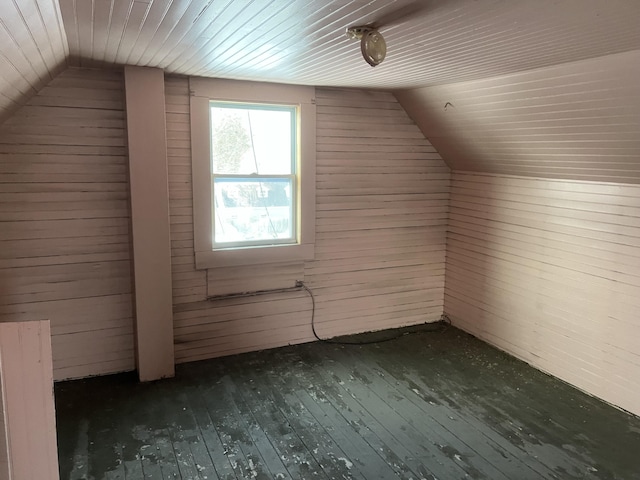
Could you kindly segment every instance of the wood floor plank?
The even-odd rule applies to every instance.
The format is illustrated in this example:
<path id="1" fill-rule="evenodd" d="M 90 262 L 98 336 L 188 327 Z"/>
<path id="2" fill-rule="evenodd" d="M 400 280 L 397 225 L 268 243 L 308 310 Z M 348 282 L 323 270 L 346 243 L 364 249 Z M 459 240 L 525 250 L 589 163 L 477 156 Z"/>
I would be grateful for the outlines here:
<path id="1" fill-rule="evenodd" d="M 121 439 L 119 435 L 117 436 L 122 448 L 122 460 L 124 467 L 124 479 L 129 480 L 137 478 L 145 478 L 143 471 L 143 463 L 140 454 L 140 449 L 144 444 L 140 439 L 139 434 L 143 425 L 147 424 L 145 417 L 141 413 L 138 405 L 131 403 L 123 403 L 118 412 L 109 412 L 113 415 L 121 415 L 120 421 L 117 424 L 118 432 L 127 432 L 131 437 Z M 116 402 L 120 403 L 121 399 L 118 395 L 113 397 Z M 104 406 L 100 406 L 100 410 L 104 412 Z M 144 402 L 145 397 L 138 399 L 142 402 Z M 146 423 L 140 424 L 141 420 Z M 98 474 L 97 467 L 95 473 Z M 89 417 L 93 422 L 94 419 Z M 93 441 L 100 441 L 96 439 Z"/>
<path id="2" fill-rule="evenodd" d="M 233 372 L 234 377 L 244 371 L 243 377 L 250 386 L 250 391 L 246 391 L 243 399 L 246 406 L 262 429 L 281 459 L 290 477 L 295 479 L 308 478 L 328 478 L 319 464 L 310 452 L 308 447 L 298 435 L 283 412 L 277 405 L 277 401 L 272 390 L 274 383 L 266 381 L 267 372 L 272 364 L 264 355 L 250 360 L 251 369 L 238 369 L 234 361 L 222 362 L 227 371 Z"/>
<path id="3" fill-rule="evenodd" d="M 280 365 L 277 370 L 268 372 L 267 380 L 273 387 L 272 393 L 275 403 L 285 415 L 288 422 L 329 479 L 362 479 L 367 478 L 359 471 L 352 472 L 341 458 L 348 458 L 341 445 L 333 436 L 330 426 L 326 425 L 323 419 L 318 419 L 309 409 L 310 402 L 306 401 L 305 392 L 299 393 L 305 389 L 290 371 L 290 366 L 288 362 L 284 363 L 276 362 Z M 287 368 L 282 367 L 287 364 Z"/>
<path id="4" fill-rule="evenodd" d="M 322 422 L 328 433 L 340 449 L 340 452 L 329 452 L 329 456 L 334 463 L 346 469 L 348 478 L 379 479 L 391 478 L 395 475 L 393 471 L 384 461 L 345 421 L 339 410 L 321 396 L 317 395 L 313 388 L 308 388 L 307 392 L 299 391 L 295 393 L 301 403 L 318 423 Z M 355 472 L 350 471 L 355 468 Z"/>
<path id="5" fill-rule="evenodd" d="M 596 468 L 597 458 L 603 450 L 609 450 L 612 446 L 606 445 L 592 449 L 588 456 L 583 447 L 585 436 L 578 434 L 586 423 L 591 423 L 590 416 L 578 414 L 579 421 L 571 421 L 582 408 L 576 409 L 576 405 L 594 403 L 609 410 L 609 406 L 570 387 L 554 378 L 532 369 L 529 376 L 523 369 L 524 364 L 501 352 L 487 347 L 479 342 L 468 342 L 469 335 L 458 333 L 456 335 L 465 343 L 465 348 L 446 352 L 437 348 L 429 354 L 439 356 L 437 375 L 429 374 L 427 368 L 413 369 L 439 391 L 455 393 L 455 398 L 450 399 L 450 404 L 459 411 L 464 412 L 465 421 L 479 420 L 486 434 L 496 433 L 517 449 L 505 449 L 509 457 L 519 458 L 534 468 L 539 474 L 539 478 L 618 478 L 605 471 L 603 464 Z M 424 349 L 420 349 L 410 358 L 403 358 L 407 363 L 414 362 L 421 366 L 429 361 Z M 567 432 L 574 432 L 573 448 L 566 449 Z M 447 385 L 447 378 L 459 378 L 463 374 L 465 378 L 464 384 L 457 381 Z M 472 377 L 465 368 L 471 366 L 476 373 Z M 613 458 L 626 455 L 608 453 L 606 457 Z M 390 368 L 388 375 L 396 377 L 398 372 Z M 628 457 L 621 464 L 630 464 L 635 461 Z M 557 422 L 554 417 L 564 423 L 570 422 L 566 427 Z M 625 428 L 619 425 L 617 431 L 623 432 Z M 564 412 L 559 415 L 553 413 L 558 409 Z M 631 441 L 627 432 L 623 435 Z M 620 449 L 628 455 L 627 449 Z M 539 468 L 543 462 L 545 469 Z M 604 431 L 601 424 L 599 430 Z"/>
<path id="6" fill-rule="evenodd" d="M 165 435 L 163 425 L 157 398 L 153 402 L 153 392 L 146 392 L 141 398 L 140 404 L 126 404 L 121 420 L 121 431 L 130 432 L 132 438 L 128 441 L 122 440 L 123 449 L 130 461 L 139 460 L 140 467 L 127 474 L 125 478 L 133 478 L 137 475 L 143 478 L 163 478 L 163 465 L 166 461 L 166 454 L 162 449 L 163 442 Z M 139 408 L 142 403 L 146 404 L 144 408 Z"/>
<path id="7" fill-rule="evenodd" d="M 372 361 L 376 368 L 382 371 L 381 378 L 385 380 L 391 388 L 396 388 L 408 399 L 424 410 L 426 415 L 441 424 L 445 424 L 449 420 L 468 423 L 470 428 L 465 430 L 465 440 L 473 443 L 474 447 L 482 449 L 481 454 L 509 478 L 528 479 L 555 478 L 553 471 L 541 463 L 533 456 L 528 454 L 522 446 L 514 444 L 508 441 L 498 432 L 489 427 L 479 419 L 475 407 L 477 402 L 473 401 L 462 411 L 460 405 L 455 403 L 445 394 L 446 390 L 441 387 L 435 389 L 432 381 L 426 381 L 419 371 L 412 370 L 411 366 L 397 361 L 396 357 L 386 354 L 382 363 L 371 358 L 369 352 L 358 351 L 362 356 L 365 363 Z M 437 376 L 444 376 L 442 371 Z M 387 346 L 381 346 L 382 350 Z"/>
<path id="8" fill-rule="evenodd" d="M 486 428 L 479 432 L 466 416 L 450 410 L 440 411 L 438 402 L 433 401 L 433 392 L 428 389 L 419 389 L 417 385 L 403 386 L 399 378 L 388 375 L 382 369 L 380 364 L 361 361 L 361 356 L 367 356 L 367 352 L 350 348 L 341 350 L 341 355 L 336 359 L 336 363 L 351 366 L 371 380 L 370 388 L 374 391 L 385 391 L 389 392 L 385 400 L 389 407 L 399 411 L 406 420 L 415 419 L 414 423 L 420 431 L 428 428 L 437 436 L 440 448 L 446 457 L 468 464 L 465 470 L 470 475 L 475 476 L 481 471 L 490 474 L 492 479 L 508 479 L 517 478 L 521 480 L 541 478 L 539 473 L 514 464 L 513 457 L 505 458 L 490 437 L 485 434 Z"/>
<path id="9" fill-rule="evenodd" d="M 375 451 L 379 454 L 399 479 L 424 478 L 435 478 L 403 445 L 398 439 L 392 436 L 376 418 L 372 415 L 346 390 L 340 387 L 341 381 L 323 373 L 322 368 L 315 368 L 298 356 L 296 364 L 296 370 L 316 398 L 325 398 L 333 402 L 340 411 L 346 423 L 354 429 L 354 433 L 361 436 L 364 441 Z M 317 390 L 321 384 L 321 390 Z"/>
<path id="10" fill-rule="evenodd" d="M 258 466 L 263 465 L 270 478 L 285 478 L 289 477 L 288 472 L 280 457 L 264 431 L 256 421 L 252 414 L 251 410 L 245 404 L 244 397 L 250 387 L 245 377 L 239 377 L 235 376 L 233 381 L 228 375 L 222 378 L 222 385 L 225 391 L 229 392 L 229 398 L 237 410 L 237 419 L 241 428 L 243 428 L 249 436 L 247 443 L 251 446 L 259 465 L 250 465 L 250 470 L 252 474 L 257 471 Z"/>
<path id="11" fill-rule="evenodd" d="M 162 422 L 163 428 L 159 437 L 162 441 L 158 443 L 163 459 L 162 468 L 163 478 L 169 479 L 176 478 L 189 478 L 198 479 L 202 478 L 196 461 L 189 446 L 196 438 L 193 434 L 196 424 L 186 407 L 183 396 L 180 392 L 181 388 L 166 388 L 167 384 L 160 383 L 158 387 L 156 402 L 159 404 L 158 417 L 166 420 Z"/>
<path id="12" fill-rule="evenodd" d="M 217 475 L 214 461 L 208 446 L 205 442 L 200 426 L 197 421 L 191 407 L 190 400 L 191 394 L 185 389 L 181 389 L 179 393 L 178 399 L 184 413 L 187 417 L 189 426 L 187 429 L 184 424 L 179 423 L 178 425 L 180 432 L 179 436 L 181 441 L 185 443 L 191 454 L 196 469 L 198 473 L 198 478 L 204 479 L 207 478 L 216 478 Z"/>
<path id="13" fill-rule="evenodd" d="M 344 347 L 318 342 L 180 365 L 175 378 L 144 384 L 137 383 L 135 374 L 122 374 L 56 384 L 57 418 L 61 480 L 100 479 L 180 479 L 185 480 L 306 479 L 473 479 L 640 480 L 640 419 L 609 406 L 451 327 L 442 333 L 415 333 L 428 327 L 413 327 L 374 335 L 402 334 L 399 339 L 373 345 Z M 373 334 L 350 338 L 373 339 Z"/>
<path id="14" fill-rule="evenodd" d="M 266 479 L 268 477 L 259 464 L 260 470 L 256 467 L 252 473 L 249 460 L 253 465 L 255 460 L 250 457 L 251 451 L 247 454 L 242 447 L 245 442 L 246 434 L 240 429 L 234 410 L 227 400 L 227 394 L 224 392 L 220 382 L 217 383 L 202 390 L 202 394 L 206 401 L 206 407 L 210 417 L 221 441 L 224 450 L 224 454 L 228 459 L 237 478 L 242 479 L 251 478 L 251 473 L 256 478 Z"/>
<path id="15" fill-rule="evenodd" d="M 316 368 L 327 369 L 337 382 L 345 388 L 347 394 L 351 395 L 373 416 L 379 419 L 386 430 L 410 450 L 412 456 L 418 459 L 435 478 L 463 479 L 466 475 L 475 476 L 477 472 L 474 466 L 469 464 L 462 464 L 463 457 L 456 451 L 461 460 L 457 462 L 453 460 L 454 453 L 450 453 L 445 447 L 449 444 L 431 425 L 424 429 L 417 428 L 414 422 L 419 422 L 420 417 L 413 417 L 408 413 L 405 405 L 400 405 L 403 399 L 394 398 L 392 394 L 384 390 L 378 394 L 379 382 L 374 373 L 355 369 L 346 370 L 337 360 L 341 348 L 329 347 L 333 349 L 331 356 L 332 360 L 330 364 L 321 364 Z M 321 346 L 323 354 L 327 349 L 327 345 Z"/>
<path id="16" fill-rule="evenodd" d="M 176 452 L 174 450 L 170 436 L 166 429 L 158 430 L 155 437 L 155 443 L 161 475 L 164 480 L 183 478 L 190 478 L 183 476 L 179 466 Z M 151 474 L 145 472 L 144 478 L 153 478 Z"/>
<path id="17" fill-rule="evenodd" d="M 212 477 L 222 480 L 235 480 L 238 478 L 233 468 L 224 446 L 206 407 L 204 396 L 199 393 L 196 386 L 188 397 L 190 409 L 197 424 L 199 432 L 206 449 L 212 461 L 217 476 Z"/>

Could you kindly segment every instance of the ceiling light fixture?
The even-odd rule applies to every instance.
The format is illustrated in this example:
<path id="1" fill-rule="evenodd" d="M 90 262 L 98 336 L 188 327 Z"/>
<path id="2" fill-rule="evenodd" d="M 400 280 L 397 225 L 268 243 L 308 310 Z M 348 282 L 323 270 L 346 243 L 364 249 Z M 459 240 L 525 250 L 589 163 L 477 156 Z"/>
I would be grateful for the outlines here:
<path id="1" fill-rule="evenodd" d="M 373 67 L 377 66 L 385 59 L 386 53 L 386 43 L 383 37 L 375 27 L 368 25 L 364 26 L 355 26 L 347 28 L 346 32 L 348 37 L 352 39 L 356 39 L 360 40 L 362 56 L 367 63 Z"/>

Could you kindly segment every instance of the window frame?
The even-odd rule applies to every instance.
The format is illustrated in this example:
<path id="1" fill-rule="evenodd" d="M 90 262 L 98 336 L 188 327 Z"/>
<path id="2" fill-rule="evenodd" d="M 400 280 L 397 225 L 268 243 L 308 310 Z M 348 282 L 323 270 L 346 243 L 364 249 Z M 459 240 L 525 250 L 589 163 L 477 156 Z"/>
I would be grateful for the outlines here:
<path id="1" fill-rule="evenodd" d="M 315 87 L 310 87 L 217 79 L 190 78 L 190 108 L 194 246 L 196 269 L 204 269 L 227 266 L 275 263 L 289 263 L 313 259 L 315 238 L 315 184 L 316 126 Z M 298 144 L 295 211 L 297 228 L 297 243 L 280 244 L 214 249 L 213 234 L 213 182 L 211 160 L 211 141 L 210 106 L 212 102 L 275 105 L 288 105 L 297 107 L 297 138 Z"/>

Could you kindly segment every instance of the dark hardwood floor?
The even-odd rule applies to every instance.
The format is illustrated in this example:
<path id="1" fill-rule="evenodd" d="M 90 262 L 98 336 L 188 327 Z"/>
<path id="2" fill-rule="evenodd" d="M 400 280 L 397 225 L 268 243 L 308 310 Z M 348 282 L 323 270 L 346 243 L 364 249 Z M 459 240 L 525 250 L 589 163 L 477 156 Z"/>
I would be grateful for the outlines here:
<path id="1" fill-rule="evenodd" d="M 539 479 L 640 479 L 640 419 L 611 407 L 552 378 L 454 328 L 434 333 L 431 327 L 405 329 L 400 339 L 372 345 L 352 346 L 314 343 L 177 366 L 177 378 L 146 384 L 137 384 L 135 374 L 124 374 L 56 384 L 56 394 L 61 479 L 399 479 L 479 479 L 502 480 Z M 372 337 L 364 335 L 349 339 L 365 340 Z"/>

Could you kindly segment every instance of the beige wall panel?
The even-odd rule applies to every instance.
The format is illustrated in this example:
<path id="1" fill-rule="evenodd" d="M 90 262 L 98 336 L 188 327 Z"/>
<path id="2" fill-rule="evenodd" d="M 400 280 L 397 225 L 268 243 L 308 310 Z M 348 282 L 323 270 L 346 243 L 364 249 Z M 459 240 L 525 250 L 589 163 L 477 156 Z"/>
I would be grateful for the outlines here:
<path id="1" fill-rule="evenodd" d="M 51 342 L 49 321 L 6 322 L 0 325 L 0 394 L 3 398 L 0 402 L 2 418 L 0 435 L 6 434 L 6 443 L 0 439 L 0 448 L 5 447 L 8 455 L 0 454 L 0 472 L 2 480 L 55 480 L 59 479 L 53 387 Z"/>
<path id="2" fill-rule="evenodd" d="M 445 310 L 456 325 L 550 373 L 590 393 L 636 414 L 640 413 L 640 369 L 636 341 L 640 333 L 640 322 L 637 314 L 640 304 L 640 188 L 634 185 L 539 179 L 458 172 L 452 175 L 451 205 L 448 241 L 445 297 Z"/>
<path id="3" fill-rule="evenodd" d="M 53 80 L 0 127 L 0 243 L 0 322 L 47 318 L 51 320 L 54 375 L 56 379 L 88 376 L 134 369 L 130 249 L 130 222 L 123 83 L 121 72 L 69 69 Z"/>
<path id="4" fill-rule="evenodd" d="M 316 300 L 316 325 L 319 333 L 327 337 L 438 320 L 442 313 L 449 170 L 428 142 L 390 94 L 361 91 L 317 89 L 316 258 L 302 265 L 281 265 L 272 270 L 276 281 L 303 280 L 313 290 Z M 167 136 L 168 144 L 176 361 L 183 362 L 314 340 L 311 329 L 311 301 L 304 292 L 277 293 L 254 297 L 207 301 L 207 284 L 210 294 L 245 291 L 251 286 L 262 287 L 261 276 L 252 274 L 252 268 L 210 270 L 208 285 L 206 272 L 194 270 L 189 134 L 188 83 L 186 78 L 168 77 L 166 82 Z"/>

